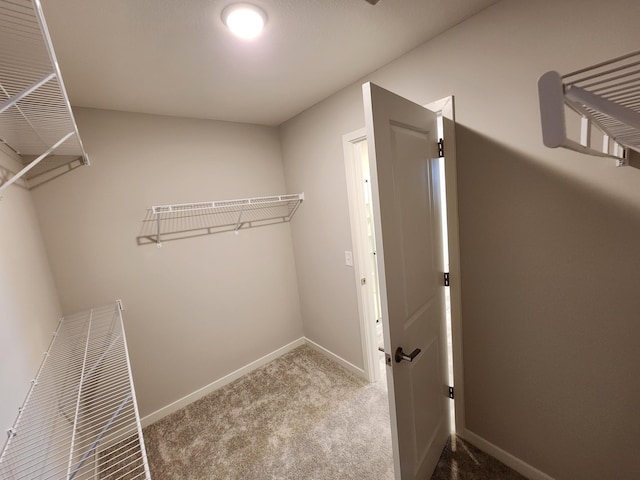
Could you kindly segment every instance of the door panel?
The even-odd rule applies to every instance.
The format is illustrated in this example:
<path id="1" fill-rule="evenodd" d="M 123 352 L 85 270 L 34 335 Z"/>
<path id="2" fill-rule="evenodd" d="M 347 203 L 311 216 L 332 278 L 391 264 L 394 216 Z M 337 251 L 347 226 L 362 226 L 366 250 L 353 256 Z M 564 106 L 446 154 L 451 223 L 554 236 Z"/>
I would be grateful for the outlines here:
<path id="1" fill-rule="evenodd" d="M 378 256 L 377 254 L 386 354 L 391 356 L 391 365 L 387 364 L 387 374 L 396 478 L 407 479 L 425 479 L 432 473 L 449 433 L 446 387 L 446 354 L 441 215 L 436 114 L 373 84 L 365 84 L 363 88 L 370 163 Z M 421 350 L 412 361 L 395 362 L 394 355 L 400 346 L 407 355 L 417 349 Z"/>

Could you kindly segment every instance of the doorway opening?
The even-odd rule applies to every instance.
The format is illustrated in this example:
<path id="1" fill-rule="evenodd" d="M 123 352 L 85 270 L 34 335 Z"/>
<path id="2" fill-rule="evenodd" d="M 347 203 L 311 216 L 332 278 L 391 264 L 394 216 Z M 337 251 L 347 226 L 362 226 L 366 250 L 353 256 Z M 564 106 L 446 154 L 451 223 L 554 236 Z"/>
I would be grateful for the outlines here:
<path id="1" fill-rule="evenodd" d="M 355 275 L 361 326 L 365 376 L 371 382 L 386 384 L 385 349 L 385 335 L 382 319 L 376 255 L 376 245 L 367 139 L 365 130 L 361 129 L 343 136 L 352 239 Z M 442 266 L 443 272 L 449 272 L 449 246 L 444 158 L 440 158 L 439 179 L 441 189 L 442 223 L 441 227 L 443 250 Z M 445 307 L 446 317 L 445 324 L 447 345 L 448 385 L 454 386 L 453 353 L 453 344 L 450 286 L 445 286 Z M 454 400 L 449 401 L 450 432 L 456 431 Z M 438 112 L 437 120 L 438 138 L 444 138 L 443 112 Z"/>
<path id="2" fill-rule="evenodd" d="M 373 315 L 368 321 L 375 324 L 375 344 L 378 350 L 373 352 L 375 364 L 379 367 L 375 369 L 376 379 L 386 383 L 384 348 L 384 340 L 378 269 L 374 220 L 373 205 L 373 199 L 371 187 L 371 174 L 369 166 L 368 144 L 365 137 L 355 143 L 356 155 L 355 161 L 359 163 L 360 182 L 362 187 L 361 212 L 364 216 L 364 234 L 366 238 L 359 239 L 359 246 L 366 248 L 362 253 L 365 259 L 367 270 L 364 280 L 365 284 L 368 288 L 364 289 L 364 294 L 370 296 L 371 311 Z"/>

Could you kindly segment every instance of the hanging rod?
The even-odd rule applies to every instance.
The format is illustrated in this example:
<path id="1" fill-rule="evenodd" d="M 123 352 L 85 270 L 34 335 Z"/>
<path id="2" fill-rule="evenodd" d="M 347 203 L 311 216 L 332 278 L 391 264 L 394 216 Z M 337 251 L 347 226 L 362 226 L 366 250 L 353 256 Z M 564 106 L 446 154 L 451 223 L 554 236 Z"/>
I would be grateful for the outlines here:
<path id="1" fill-rule="evenodd" d="M 540 77 L 538 83 L 543 139 L 544 145 L 551 148 L 561 147 L 588 154 L 606 157 L 615 158 L 619 166 L 628 164 L 629 150 L 640 152 L 640 50 L 563 75 L 553 71 L 547 72 Z M 565 108 L 575 112 L 580 118 L 579 139 L 570 139 L 567 134 Z"/>
<path id="2" fill-rule="evenodd" d="M 237 233 L 240 229 L 290 221 L 304 199 L 304 193 L 268 196 L 226 200 L 151 206 L 149 214 L 145 222 L 145 232 L 138 238 L 150 240 L 159 247 L 162 245 L 162 239 L 166 237 L 173 239 L 191 236 L 195 232 L 216 233 L 226 231 L 233 231 Z"/>

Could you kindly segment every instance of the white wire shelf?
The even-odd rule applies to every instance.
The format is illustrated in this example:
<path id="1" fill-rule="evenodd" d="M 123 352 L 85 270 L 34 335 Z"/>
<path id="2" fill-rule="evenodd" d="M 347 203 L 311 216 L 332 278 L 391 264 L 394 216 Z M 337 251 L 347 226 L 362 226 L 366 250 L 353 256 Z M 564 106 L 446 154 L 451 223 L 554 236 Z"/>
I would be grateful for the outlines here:
<path id="1" fill-rule="evenodd" d="M 8 179 L 1 180 L 0 191 L 16 181 L 46 158 L 55 155 L 80 157 L 86 166 L 89 162 L 79 135 L 46 25 L 39 0 L 0 0 L 0 87 L 0 142 L 7 144 L 14 151 L 30 162 Z"/>
<path id="2" fill-rule="evenodd" d="M 14 423 L 7 433 L 7 439 L 0 456 L 0 479 L 49 479 L 84 480 L 89 479 L 150 479 L 144 444 L 131 373 L 119 301 L 114 304 L 97 308 L 61 319 L 45 357 Z"/>
<path id="3" fill-rule="evenodd" d="M 194 203 L 151 206 L 144 221 L 142 231 L 138 238 L 138 244 L 145 244 L 154 243 L 158 246 L 162 246 L 162 241 L 175 240 L 190 237 L 233 231 L 237 233 L 240 229 L 289 222 L 304 199 L 304 193 Z"/>
<path id="4" fill-rule="evenodd" d="M 640 50 L 564 75 L 551 71 L 541 76 L 538 83 L 543 139 L 545 145 L 552 148 L 561 147 L 588 154 L 618 159 L 618 165 L 626 165 L 631 151 L 640 152 Z M 579 124 L 573 139 L 567 134 L 567 108 L 579 116 Z"/>

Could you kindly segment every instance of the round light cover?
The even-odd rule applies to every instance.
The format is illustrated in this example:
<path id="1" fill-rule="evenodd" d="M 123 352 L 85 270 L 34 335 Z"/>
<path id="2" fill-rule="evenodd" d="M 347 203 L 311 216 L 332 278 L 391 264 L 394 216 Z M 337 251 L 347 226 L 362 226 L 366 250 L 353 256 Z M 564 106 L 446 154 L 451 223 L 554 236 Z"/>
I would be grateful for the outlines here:
<path id="1" fill-rule="evenodd" d="M 254 5 L 247 3 L 237 3 L 226 6 L 222 12 L 222 19 L 225 24 L 236 36 L 245 39 L 252 39 L 257 37 L 261 32 L 266 22 L 266 13 L 260 8 Z"/>

